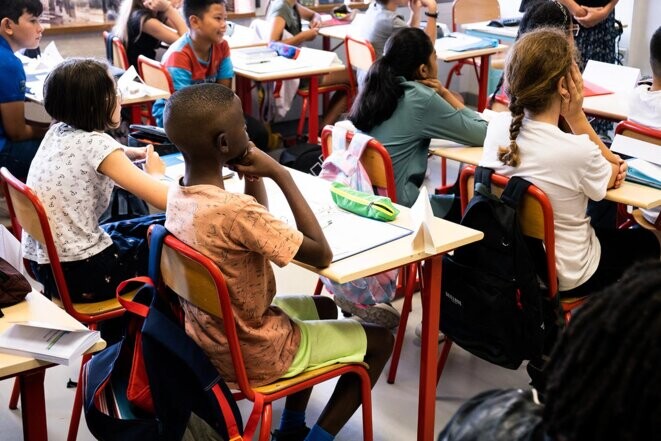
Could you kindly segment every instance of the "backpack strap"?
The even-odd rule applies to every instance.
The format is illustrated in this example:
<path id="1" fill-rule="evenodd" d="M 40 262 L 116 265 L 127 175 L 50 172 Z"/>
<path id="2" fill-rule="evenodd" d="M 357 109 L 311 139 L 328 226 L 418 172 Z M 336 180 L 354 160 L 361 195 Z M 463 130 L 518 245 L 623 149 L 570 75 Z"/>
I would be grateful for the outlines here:
<path id="1" fill-rule="evenodd" d="M 475 168 L 474 192 L 493 199 L 494 198 L 491 192 L 491 178 L 494 172 L 492 169 L 480 166 Z"/>
<path id="2" fill-rule="evenodd" d="M 151 228 L 151 233 L 149 250 L 148 271 L 148 275 L 157 287 L 160 280 L 160 263 L 163 240 L 168 233 L 168 230 L 162 225 L 156 224 Z"/>
<path id="3" fill-rule="evenodd" d="M 516 209 L 521 202 L 531 183 L 521 177 L 515 176 L 510 179 L 501 196 L 501 200 L 511 207 Z"/>

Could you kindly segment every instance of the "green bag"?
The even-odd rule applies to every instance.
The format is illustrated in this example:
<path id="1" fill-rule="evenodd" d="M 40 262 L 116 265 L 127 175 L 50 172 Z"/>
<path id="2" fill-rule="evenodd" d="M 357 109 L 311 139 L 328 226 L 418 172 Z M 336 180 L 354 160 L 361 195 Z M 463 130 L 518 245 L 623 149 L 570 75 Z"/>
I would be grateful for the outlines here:
<path id="1" fill-rule="evenodd" d="M 331 193 L 333 201 L 341 208 L 356 214 L 366 217 L 382 221 L 391 221 L 395 219 L 399 213 L 398 209 L 394 207 L 390 198 L 384 196 L 372 195 L 364 192 L 358 191 L 342 183 L 334 182 L 331 185 Z"/>

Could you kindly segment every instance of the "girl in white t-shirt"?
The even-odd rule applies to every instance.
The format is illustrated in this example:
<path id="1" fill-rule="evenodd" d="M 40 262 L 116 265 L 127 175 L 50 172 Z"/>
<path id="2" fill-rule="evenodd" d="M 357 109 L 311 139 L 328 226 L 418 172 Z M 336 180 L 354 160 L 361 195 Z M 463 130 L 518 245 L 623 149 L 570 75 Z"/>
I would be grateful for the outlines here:
<path id="1" fill-rule="evenodd" d="M 556 242 L 556 264 L 561 294 L 567 296 L 583 296 L 614 282 L 633 261 L 652 257 L 659 259 L 659 244 L 654 235 L 647 230 L 599 230 L 595 232 L 586 213 L 588 200 L 603 200 L 608 188 L 618 188 L 626 176 L 626 163 L 607 149 L 590 125 L 582 109 L 582 78 L 574 59 L 574 52 L 565 35 L 558 30 L 542 29 L 525 34 L 512 48 L 506 63 L 505 90 L 510 100 L 510 113 L 500 113 L 489 123 L 480 165 L 494 169 L 499 174 L 523 177 L 544 191 L 553 205 Z M 558 121 L 562 115 L 573 133 L 565 133 L 558 128 Z"/>
<path id="2" fill-rule="evenodd" d="M 45 136 L 33 160 L 26 183 L 36 192 L 47 213 L 70 293 L 74 302 L 94 301 L 113 297 L 116 285 L 123 280 L 145 271 L 147 246 L 144 234 L 150 220 L 165 220 L 162 215 L 100 226 L 98 220 L 108 205 L 115 184 L 161 209 L 165 210 L 168 186 L 133 165 L 132 160 L 146 158 L 145 170 L 154 173 L 163 173 L 164 165 L 152 148 L 146 149 L 124 147 L 103 131 L 119 126 L 120 118 L 120 97 L 106 64 L 92 59 L 70 59 L 60 64 L 49 74 L 44 87 L 44 106 L 55 121 Z M 43 283 L 47 296 L 58 295 L 45 248 L 24 232 L 22 240 L 24 257 L 28 259 L 39 281 Z"/>

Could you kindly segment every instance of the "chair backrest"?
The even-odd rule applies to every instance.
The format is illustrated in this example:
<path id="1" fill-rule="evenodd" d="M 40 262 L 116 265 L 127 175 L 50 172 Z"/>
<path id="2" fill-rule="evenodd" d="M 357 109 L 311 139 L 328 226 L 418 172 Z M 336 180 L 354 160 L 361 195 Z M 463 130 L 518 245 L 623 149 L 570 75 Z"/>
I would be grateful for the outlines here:
<path id="1" fill-rule="evenodd" d="M 160 275 L 162 282 L 177 295 L 209 314 L 222 320 L 224 333 L 227 339 L 235 372 L 236 381 L 242 393 L 250 400 L 254 399 L 254 394 L 250 386 L 240 346 L 230 298 L 224 278 L 217 265 L 210 259 L 187 245 L 171 234 L 167 234 L 163 242 L 160 264 Z"/>
<path id="2" fill-rule="evenodd" d="M 89 322 L 83 317 L 77 313 L 71 301 L 66 280 L 63 273 L 46 211 L 35 192 L 25 184 L 13 176 L 6 168 L 2 167 L 0 171 L 2 187 L 6 197 L 13 229 L 19 238 L 21 231 L 24 231 L 46 248 L 58 292 L 65 310 L 75 318 L 82 322 Z"/>
<path id="3" fill-rule="evenodd" d="M 528 189 L 518 211 L 522 233 L 526 236 L 542 240 L 546 249 L 547 271 L 549 282 L 549 291 L 553 296 L 558 292 L 557 276 L 555 264 L 555 242 L 553 212 L 551 204 L 548 198 L 542 190 L 532 184 Z M 474 184 L 475 166 L 464 167 L 460 176 L 460 190 L 462 211 L 465 210 L 474 192 Z M 492 185 L 491 192 L 495 195 L 500 196 L 509 180 L 507 177 L 494 173 L 492 177 Z"/>
<path id="4" fill-rule="evenodd" d="M 138 73 L 147 85 L 157 88 L 157 89 L 169 91 L 170 93 L 174 93 L 174 87 L 171 75 L 165 67 L 159 62 L 151 59 L 143 55 L 140 55 L 137 60 L 138 66 Z"/>
<path id="5" fill-rule="evenodd" d="M 104 31 L 103 33 L 104 43 L 106 44 L 106 48 L 110 50 L 110 54 L 108 61 L 112 63 L 115 66 L 125 70 L 129 68 L 128 57 L 123 43 L 120 38 L 113 34 L 112 32 Z"/>
<path id="6" fill-rule="evenodd" d="M 454 0 L 452 7 L 452 30 L 456 32 L 458 29 L 458 25 L 469 23 L 492 20 L 500 18 L 500 6 L 498 0 Z"/>
<path id="7" fill-rule="evenodd" d="M 626 120 L 618 123 L 615 129 L 615 134 L 619 134 L 644 141 L 661 146 L 661 130 L 652 128 L 635 123 L 636 122 Z"/>
<path id="8" fill-rule="evenodd" d="M 383 189 L 388 197 L 395 203 L 397 202 L 395 181 L 392 161 L 388 152 L 382 144 L 377 139 L 372 139 L 367 144 L 360 160 L 368 175 L 373 186 Z M 322 132 L 322 154 L 325 159 L 332 153 L 332 126 L 326 126 Z M 346 141 L 350 142 L 353 137 L 354 133 L 347 130 Z"/>
<path id="9" fill-rule="evenodd" d="M 357 91 L 358 87 L 354 69 L 358 69 L 367 72 L 371 66 L 376 60 L 377 57 L 374 49 L 372 45 L 368 40 L 347 35 L 345 38 L 345 50 L 351 89 Z"/>

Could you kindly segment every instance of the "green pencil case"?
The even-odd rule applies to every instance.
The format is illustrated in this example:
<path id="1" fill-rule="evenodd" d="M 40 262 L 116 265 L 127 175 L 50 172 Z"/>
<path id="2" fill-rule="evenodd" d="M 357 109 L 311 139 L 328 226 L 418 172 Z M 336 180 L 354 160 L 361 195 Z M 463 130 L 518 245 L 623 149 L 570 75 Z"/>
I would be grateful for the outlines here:
<path id="1" fill-rule="evenodd" d="M 390 198 L 383 196 L 373 195 L 356 190 L 342 183 L 334 182 L 331 185 L 331 193 L 333 201 L 341 208 L 358 215 L 382 221 L 391 221 L 395 219 L 399 213 L 398 209 L 394 207 Z"/>

